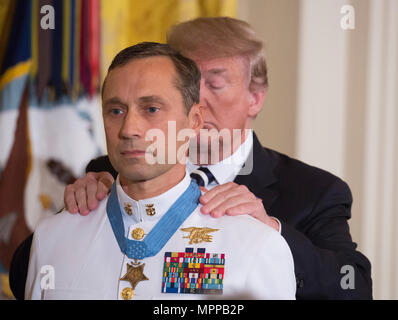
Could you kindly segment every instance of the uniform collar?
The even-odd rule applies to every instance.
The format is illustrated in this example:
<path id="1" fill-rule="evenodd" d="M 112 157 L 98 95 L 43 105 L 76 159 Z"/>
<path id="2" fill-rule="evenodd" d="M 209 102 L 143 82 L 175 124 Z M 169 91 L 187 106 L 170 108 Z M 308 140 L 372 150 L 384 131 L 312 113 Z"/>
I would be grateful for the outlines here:
<path id="1" fill-rule="evenodd" d="M 233 181 L 240 171 L 245 162 L 248 158 L 253 147 L 253 132 L 251 129 L 248 134 L 246 139 L 233 154 L 229 157 L 224 159 L 218 163 L 206 166 L 211 172 L 215 178 L 218 184 L 222 184 Z M 199 166 L 188 161 L 187 162 L 187 168 L 189 172 L 191 172 L 200 167 Z"/>
<path id="2" fill-rule="evenodd" d="M 116 180 L 116 189 L 119 202 L 122 213 L 125 226 L 146 221 L 157 221 L 165 214 L 172 205 L 184 192 L 189 186 L 191 180 L 188 172 L 186 172 L 184 178 L 175 186 L 159 196 L 141 200 L 135 200 L 128 196 L 120 184 L 119 174 Z"/>

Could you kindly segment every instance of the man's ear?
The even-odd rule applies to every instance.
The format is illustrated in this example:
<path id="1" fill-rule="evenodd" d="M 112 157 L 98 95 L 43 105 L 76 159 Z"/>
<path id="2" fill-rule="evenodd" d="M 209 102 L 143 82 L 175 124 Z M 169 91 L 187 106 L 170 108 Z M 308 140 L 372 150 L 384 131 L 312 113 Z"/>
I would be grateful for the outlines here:
<path id="1" fill-rule="evenodd" d="M 249 93 L 250 95 L 250 106 L 248 110 L 248 116 L 254 118 L 261 111 L 263 104 L 265 96 L 265 89 L 261 89 Z"/>
<path id="2" fill-rule="evenodd" d="M 191 109 L 188 115 L 189 125 L 190 128 L 194 130 L 197 135 L 199 134 L 201 128 L 202 130 L 204 123 L 203 119 L 202 112 L 203 107 L 199 104 L 194 104 Z"/>

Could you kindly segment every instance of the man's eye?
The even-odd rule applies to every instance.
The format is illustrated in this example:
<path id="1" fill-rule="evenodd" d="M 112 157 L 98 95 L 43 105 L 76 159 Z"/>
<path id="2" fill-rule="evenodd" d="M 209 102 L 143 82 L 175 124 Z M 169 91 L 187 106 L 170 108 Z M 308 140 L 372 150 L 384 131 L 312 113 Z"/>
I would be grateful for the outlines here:
<path id="1" fill-rule="evenodd" d="M 111 114 L 114 115 L 118 115 L 122 114 L 122 110 L 118 109 L 111 109 Z"/>
<path id="2" fill-rule="evenodd" d="M 213 90 L 222 89 L 224 86 L 225 85 L 218 83 L 211 82 L 207 84 L 210 89 L 215 89 Z"/>
<path id="3" fill-rule="evenodd" d="M 155 113 L 160 110 L 159 109 L 159 108 L 151 106 L 149 106 L 148 109 L 149 112 L 151 113 Z"/>

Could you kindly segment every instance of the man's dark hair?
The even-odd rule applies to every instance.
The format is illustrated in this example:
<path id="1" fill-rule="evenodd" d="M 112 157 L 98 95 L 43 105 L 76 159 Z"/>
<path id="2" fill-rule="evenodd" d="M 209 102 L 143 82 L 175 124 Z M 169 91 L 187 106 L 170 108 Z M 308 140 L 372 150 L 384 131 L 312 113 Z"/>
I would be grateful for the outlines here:
<path id="1" fill-rule="evenodd" d="M 199 103 L 201 73 L 195 62 L 190 59 L 183 56 L 177 51 L 166 44 L 151 42 L 141 42 L 141 43 L 125 48 L 116 55 L 108 69 L 108 73 L 115 68 L 125 65 L 132 60 L 136 59 L 160 56 L 170 57 L 175 67 L 178 76 L 175 80 L 175 85 L 182 95 L 185 108 L 188 114 L 194 103 Z M 102 89 L 102 96 L 105 85 L 106 78 L 105 78 Z"/>

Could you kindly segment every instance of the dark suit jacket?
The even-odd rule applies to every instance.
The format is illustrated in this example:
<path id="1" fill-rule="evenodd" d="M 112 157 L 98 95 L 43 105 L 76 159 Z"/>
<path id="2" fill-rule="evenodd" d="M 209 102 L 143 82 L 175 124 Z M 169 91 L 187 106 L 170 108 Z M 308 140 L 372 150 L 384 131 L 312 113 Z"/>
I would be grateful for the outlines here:
<path id="1" fill-rule="evenodd" d="M 246 185 L 257 197 L 261 198 L 268 214 L 277 218 L 281 221 L 282 229 L 282 235 L 289 245 L 293 255 L 297 282 L 297 299 L 372 299 L 371 265 L 367 258 L 356 250 L 357 245 L 352 241 L 347 221 L 351 216 L 352 195 L 347 184 L 337 177 L 325 171 L 308 165 L 272 150 L 262 147 L 254 134 L 253 155 L 253 169 L 250 175 L 238 175 L 234 182 Z M 11 266 L 10 275 L 11 288 L 16 298 L 23 298 L 32 236 L 16 250 Z M 108 171 L 117 176 L 107 157 L 101 157 L 90 162 L 86 171 Z M 342 267 L 347 265 L 352 266 L 354 270 L 354 289 L 343 289 L 341 283 L 344 279 L 347 271 L 342 271 Z"/>

